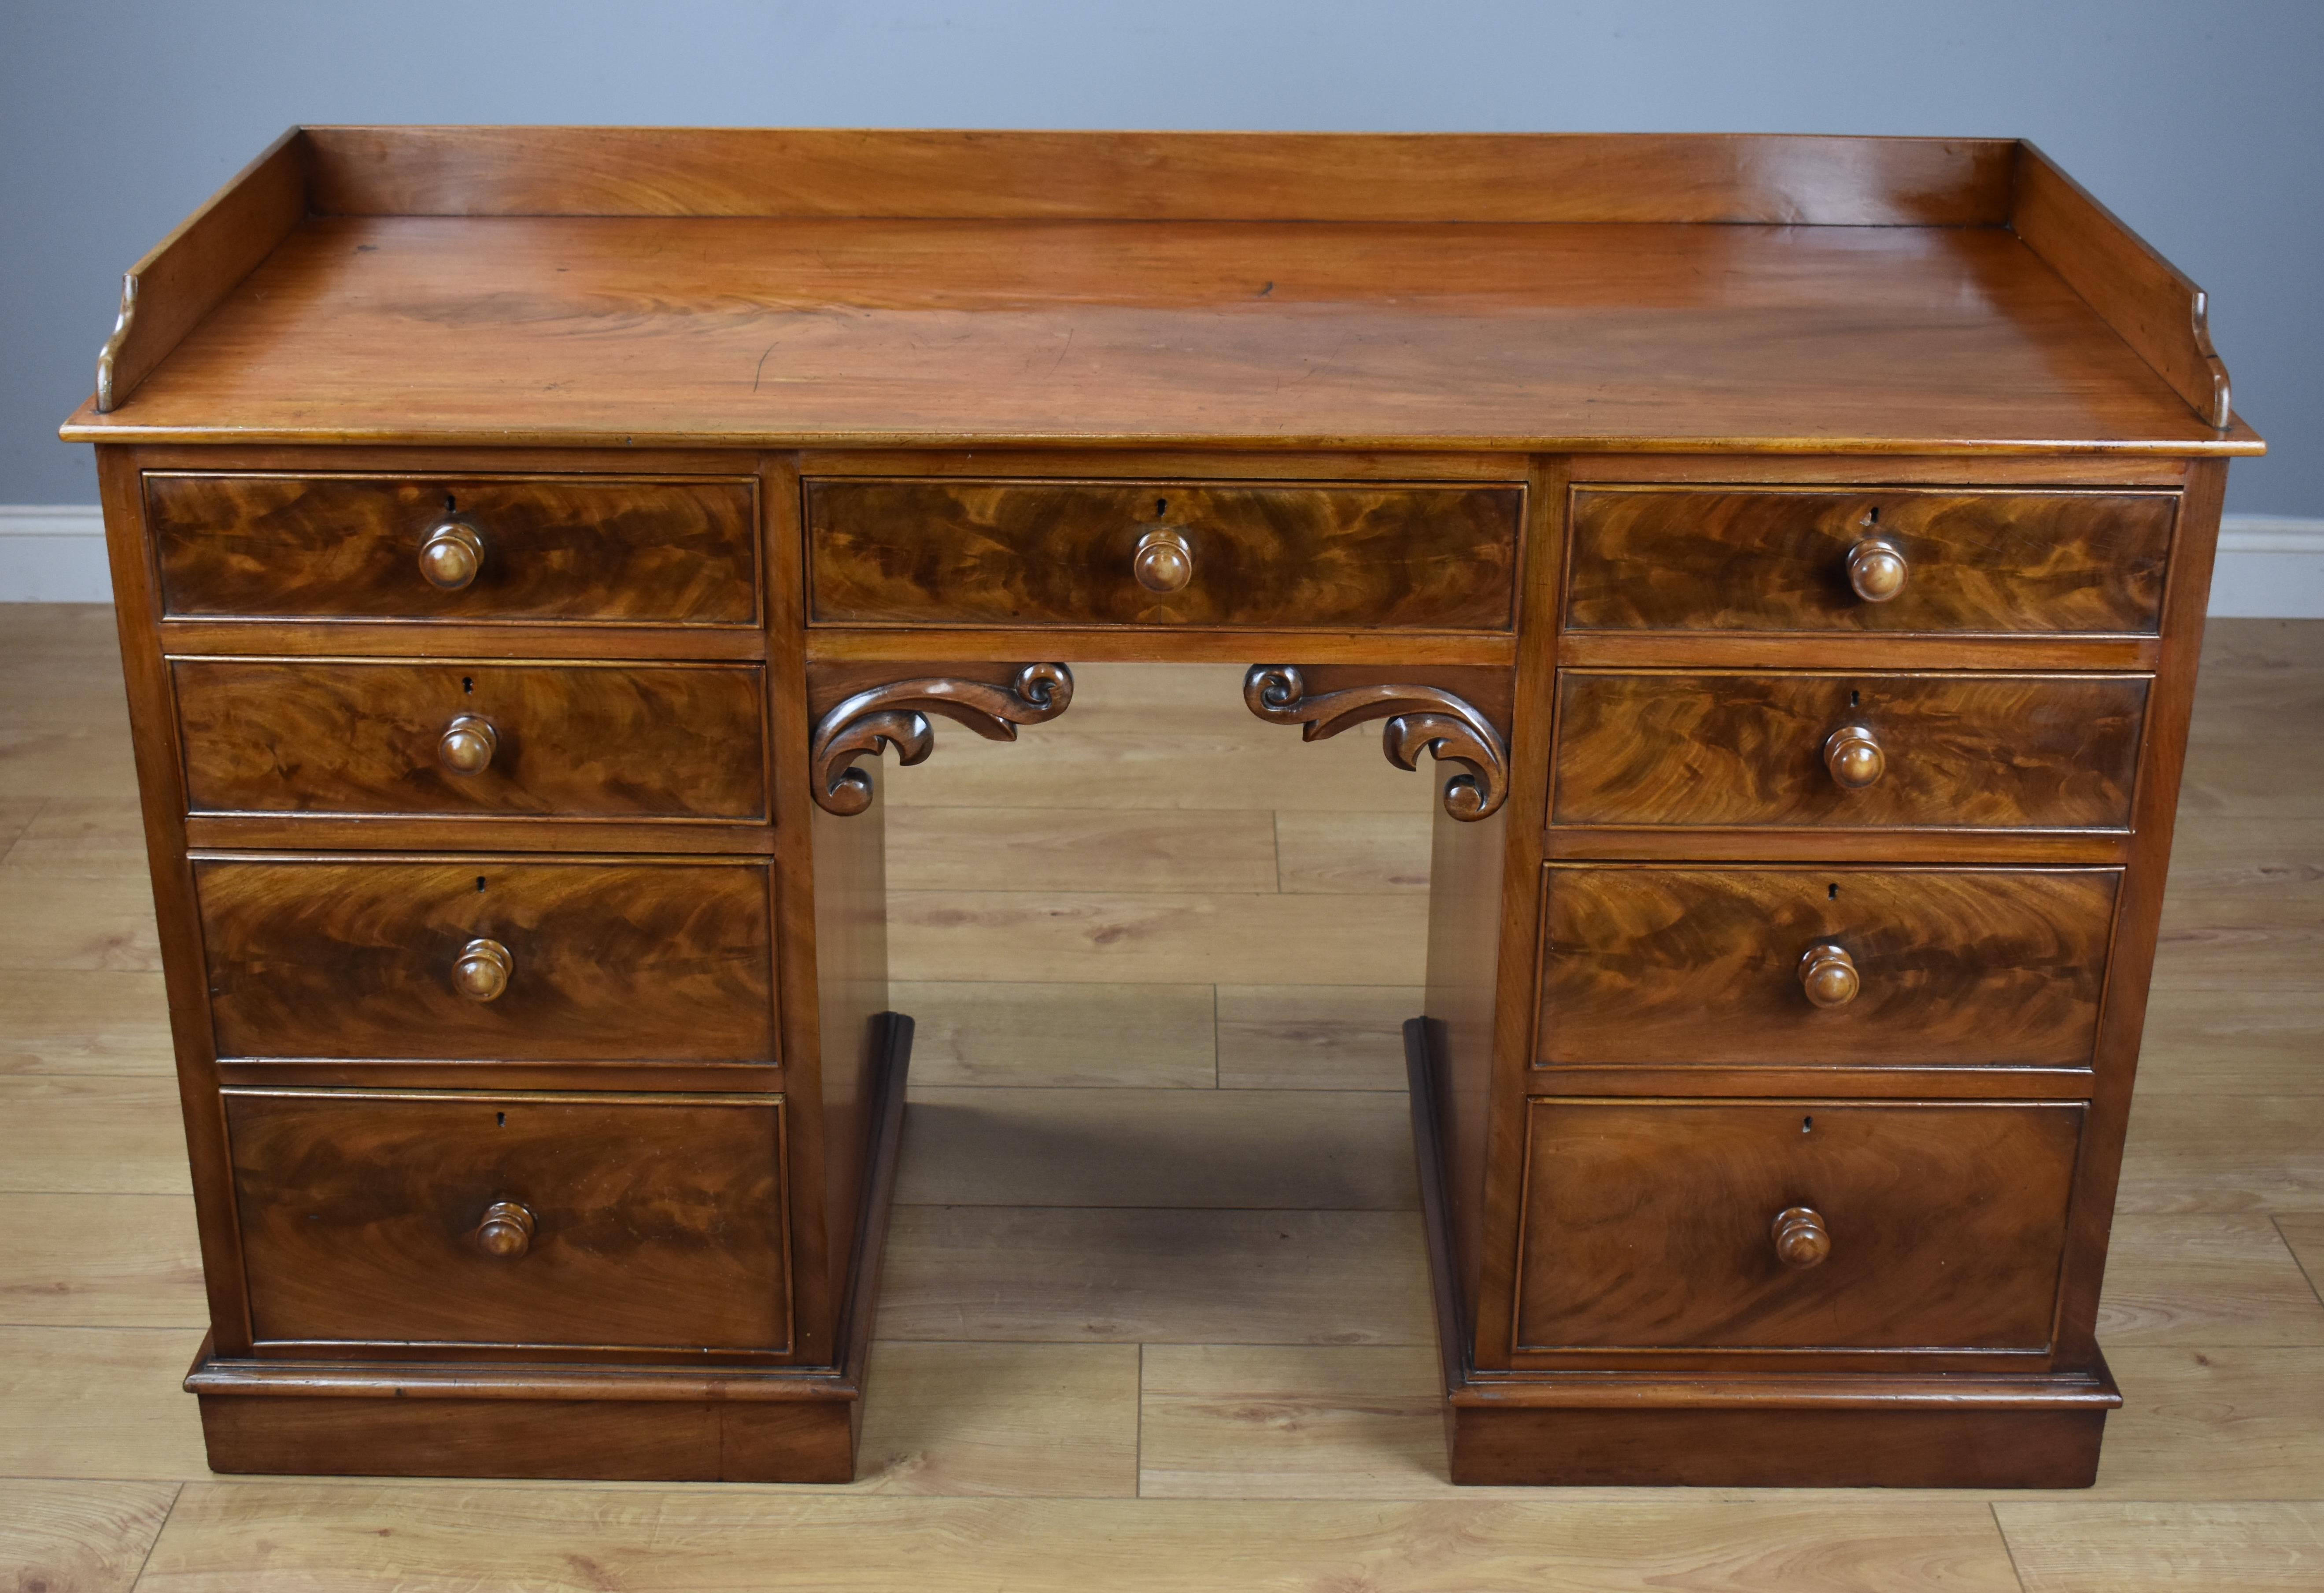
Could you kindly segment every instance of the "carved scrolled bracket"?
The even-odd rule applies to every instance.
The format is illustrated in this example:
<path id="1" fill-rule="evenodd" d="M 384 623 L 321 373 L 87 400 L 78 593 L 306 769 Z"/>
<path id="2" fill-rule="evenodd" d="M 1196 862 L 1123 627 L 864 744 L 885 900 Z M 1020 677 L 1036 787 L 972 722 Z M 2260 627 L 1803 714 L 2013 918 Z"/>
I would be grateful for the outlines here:
<path id="1" fill-rule="evenodd" d="M 134 321 L 138 300 L 139 279 L 134 272 L 124 275 L 120 305 L 115 326 L 99 352 L 97 371 L 96 407 L 99 412 L 109 412 L 116 407 L 120 396 L 116 390 L 116 368 L 118 357 L 128 338 Z"/>
<path id="2" fill-rule="evenodd" d="M 1253 714 L 1272 723 L 1302 725 L 1304 741 L 1322 740 L 1370 720 L 1384 719 L 1383 750 L 1397 767 L 1413 770 L 1423 750 L 1439 760 L 1462 766 L 1444 785 L 1443 799 L 1446 813 L 1458 821 L 1480 821 L 1499 810 L 1508 795 L 1507 755 L 1501 736 L 1484 714 L 1457 695 L 1435 687 L 1389 683 L 1353 687 L 1309 697 L 1299 668 L 1288 665 L 1251 667 L 1244 678 L 1244 699 Z"/>
<path id="3" fill-rule="evenodd" d="M 869 688 L 836 703 L 818 722 L 811 744 L 810 772 L 814 798 L 824 810 L 844 816 L 862 813 L 870 805 L 873 789 L 869 777 L 853 766 L 854 759 L 892 745 L 902 766 L 918 765 L 933 751 L 934 732 L 926 715 L 933 713 L 958 722 L 986 740 L 1015 741 L 1019 725 L 1044 723 L 1064 713 L 1073 698 L 1073 677 L 1063 663 L 1032 663 L 1020 669 L 1010 685 L 944 677 L 913 678 Z"/>

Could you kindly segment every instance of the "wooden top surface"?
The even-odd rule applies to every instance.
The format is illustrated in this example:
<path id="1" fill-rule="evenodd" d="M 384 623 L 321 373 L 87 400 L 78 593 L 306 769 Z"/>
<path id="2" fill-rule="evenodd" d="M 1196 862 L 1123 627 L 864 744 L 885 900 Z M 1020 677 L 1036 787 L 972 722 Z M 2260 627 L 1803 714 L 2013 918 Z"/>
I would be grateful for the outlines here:
<path id="1" fill-rule="evenodd" d="M 1932 452 L 2073 448 L 2255 453 L 2248 428 L 2212 428 L 2185 398 L 2206 383 L 2199 293 L 2023 145 L 1932 141 L 1569 138 L 1408 140 L 1255 135 L 672 134 L 632 130 L 295 130 L 141 267 L 154 332 L 109 412 L 86 405 L 64 428 L 70 440 L 824 446 L 1051 444 L 1330 447 Z M 927 211 L 952 183 L 1001 170 L 1001 202 L 936 216 L 836 215 L 849 196 Z M 2162 374 L 2083 294 L 2163 318 L 2135 336 L 2178 362 Z M 1414 219 L 1416 170 L 1458 195 L 1463 220 Z M 2043 244 L 2027 197 L 2048 191 L 2070 234 Z M 1231 215 L 1276 208 L 1300 220 L 1187 220 L 1205 195 Z M 2131 272 L 2127 290 L 2075 262 L 2089 257 Z M 1404 189 L 1340 181 L 1351 172 L 1398 178 Z M 175 285 L 208 273 L 209 297 Z"/>

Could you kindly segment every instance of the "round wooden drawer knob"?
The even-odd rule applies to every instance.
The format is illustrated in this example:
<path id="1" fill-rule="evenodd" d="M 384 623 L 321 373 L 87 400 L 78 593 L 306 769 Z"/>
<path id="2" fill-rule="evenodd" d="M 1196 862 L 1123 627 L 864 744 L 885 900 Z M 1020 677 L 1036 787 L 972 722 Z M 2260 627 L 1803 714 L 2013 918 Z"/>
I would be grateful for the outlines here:
<path id="1" fill-rule="evenodd" d="M 1141 586 L 1158 594 L 1183 591 L 1191 582 L 1194 569 L 1193 549 L 1184 535 L 1174 529 L 1160 528 L 1146 531 L 1139 539 L 1132 560 L 1133 575 Z"/>
<path id="2" fill-rule="evenodd" d="M 1866 788 L 1878 782 L 1885 771 L 1885 754 L 1871 728 L 1861 725 L 1849 725 L 1833 732 L 1823 745 L 1823 759 L 1833 780 L 1842 787 L 1853 790 Z"/>
<path id="3" fill-rule="evenodd" d="M 443 521 L 431 530 L 420 550 L 419 562 L 422 576 L 433 585 L 445 591 L 458 591 L 471 585 L 480 571 L 484 551 L 482 535 L 474 525 L 464 520 L 453 519 Z"/>
<path id="4" fill-rule="evenodd" d="M 440 736 L 437 752 L 442 765 L 455 774 L 472 776 L 486 769 L 497 749 L 497 732 L 488 721 L 477 715 L 463 714 L 452 719 Z"/>
<path id="5" fill-rule="evenodd" d="M 1847 570 L 1849 585 L 1862 601 L 1875 603 L 1889 602 L 1904 591 L 1911 570 L 1900 548 L 1884 538 L 1868 538 L 1854 544 L 1847 557 Z"/>
<path id="6" fill-rule="evenodd" d="M 1831 1237 L 1821 1214 L 1809 1207 L 1796 1206 L 1784 1209 L 1775 1218 L 1771 1229 L 1777 1257 L 1787 1267 L 1803 1270 L 1819 1266 L 1828 1258 L 1831 1247 Z"/>
<path id="7" fill-rule="evenodd" d="M 511 1201 L 497 1201 L 487 1208 L 475 1233 L 475 1245 L 486 1255 L 503 1259 L 517 1259 L 527 1252 L 537 1224 L 533 1214 L 522 1203 Z"/>
<path id="8" fill-rule="evenodd" d="M 513 960 L 506 945 L 490 938 L 475 938 L 466 943 L 453 967 L 453 984 L 459 996 L 484 1003 L 496 999 L 504 992 L 513 973 Z"/>
<path id="9" fill-rule="evenodd" d="M 1817 1008 L 1828 1009 L 1846 1006 L 1858 995 L 1861 979 L 1849 953 L 1838 944 L 1820 944 L 1810 947 L 1799 962 L 1798 975 L 1808 999 Z"/>

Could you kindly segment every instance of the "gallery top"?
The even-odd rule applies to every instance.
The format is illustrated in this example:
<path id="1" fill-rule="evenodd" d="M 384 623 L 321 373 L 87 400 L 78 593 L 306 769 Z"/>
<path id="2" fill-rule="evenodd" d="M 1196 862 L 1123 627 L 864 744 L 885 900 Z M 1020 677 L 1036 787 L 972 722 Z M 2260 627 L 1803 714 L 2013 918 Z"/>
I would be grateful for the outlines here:
<path id="1" fill-rule="evenodd" d="M 1023 444 L 1295 448 L 1941 453 L 2114 450 L 2182 455 L 2259 453 L 2260 439 L 2233 414 L 2200 291 L 2031 146 L 2015 141 L 1721 135 L 1432 135 L 305 127 L 288 134 L 130 272 L 95 395 L 62 428 L 71 441 L 846 447 Z"/>

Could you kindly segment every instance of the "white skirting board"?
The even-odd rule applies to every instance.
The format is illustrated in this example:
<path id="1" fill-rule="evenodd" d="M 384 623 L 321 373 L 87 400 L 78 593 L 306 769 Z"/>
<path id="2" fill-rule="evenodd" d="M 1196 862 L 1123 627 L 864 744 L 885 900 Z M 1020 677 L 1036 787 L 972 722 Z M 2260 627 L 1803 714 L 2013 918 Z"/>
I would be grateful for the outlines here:
<path id="1" fill-rule="evenodd" d="M 2214 616 L 2324 618 L 2324 518 L 2228 514 L 2224 520 L 2209 610 Z M 0 507 L 0 602 L 109 602 L 109 583 L 99 510 L 85 506 Z"/>
<path id="2" fill-rule="evenodd" d="M 2324 519 L 2254 514 L 2223 516 L 2219 548 L 2208 611 L 2214 616 L 2293 618 L 2324 618 Z"/>
<path id="3" fill-rule="evenodd" d="M 94 506 L 0 506 L 0 602 L 109 603 L 110 583 L 100 510 Z"/>

